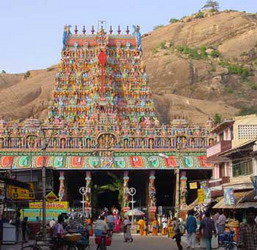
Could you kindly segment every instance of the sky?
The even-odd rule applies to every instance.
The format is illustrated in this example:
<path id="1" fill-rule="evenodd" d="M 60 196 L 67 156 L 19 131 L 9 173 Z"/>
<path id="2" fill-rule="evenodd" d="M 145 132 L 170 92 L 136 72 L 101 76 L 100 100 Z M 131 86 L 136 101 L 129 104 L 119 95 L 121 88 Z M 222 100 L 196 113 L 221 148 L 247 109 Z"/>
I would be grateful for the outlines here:
<path id="1" fill-rule="evenodd" d="M 92 25 L 97 26 L 99 20 L 105 20 L 108 28 L 111 24 L 116 31 L 119 24 L 124 33 L 127 25 L 131 26 L 137 24 L 141 26 L 141 32 L 144 33 L 151 31 L 154 26 L 168 24 L 171 18 L 180 18 L 198 12 L 207 0 L 131 0 L 127 1 L 115 0 L 20 0 L 0 0 L 0 21 L 1 25 L 0 46 L 0 71 L 4 70 L 8 73 L 20 73 L 35 69 L 44 69 L 59 62 L 62 45 L 62 37 L 64 25 L 68 24 L 72 25 L 72 31 L 74 30 L 74 26 L 77 25 L 80 33 L 84 24 L 88 33 Z M 255 13 L 257 12 L 257 7 L 256 0 L 219 0 L 220 10 L 230 9 Z"/>

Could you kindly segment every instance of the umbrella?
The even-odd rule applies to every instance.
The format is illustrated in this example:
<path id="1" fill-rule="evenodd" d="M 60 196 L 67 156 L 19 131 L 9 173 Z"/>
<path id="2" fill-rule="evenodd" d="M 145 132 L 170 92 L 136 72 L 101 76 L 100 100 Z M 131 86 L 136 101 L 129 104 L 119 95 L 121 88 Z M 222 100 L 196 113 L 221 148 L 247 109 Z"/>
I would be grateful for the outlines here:
<path id="1" fill-rule="evenodd" d="M 141 216 L 145 215 L 145 213 L 138 209 L 132 209 L 134 210 L 130 210 L 125 213 L 125 215 L 130 216 Z"/>

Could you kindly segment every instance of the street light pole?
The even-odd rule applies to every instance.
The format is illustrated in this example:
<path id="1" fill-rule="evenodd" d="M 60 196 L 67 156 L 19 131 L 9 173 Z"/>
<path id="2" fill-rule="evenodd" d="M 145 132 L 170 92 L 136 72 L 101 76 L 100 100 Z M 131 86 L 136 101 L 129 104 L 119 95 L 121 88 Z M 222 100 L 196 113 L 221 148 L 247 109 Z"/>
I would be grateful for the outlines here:
<path id="1" fill-rule="evenodd" d="M 128 193 L 132 198 L 133 199 L 129 202 L 132 204 L 132 225 L 134 222 L 134 203 L 137 201 L 134 201 L 134 196 L 136 193 L 136 189 L 134 187 L 130 187 L 132 188 L 129 188 Z"/>
<path id="2" fill-rule="evenodd" d="M 44 240 L 46 237 L 46 170 L 45 161 L 45 153 L 43 157 L 42 175 L 42 234 Z"/>

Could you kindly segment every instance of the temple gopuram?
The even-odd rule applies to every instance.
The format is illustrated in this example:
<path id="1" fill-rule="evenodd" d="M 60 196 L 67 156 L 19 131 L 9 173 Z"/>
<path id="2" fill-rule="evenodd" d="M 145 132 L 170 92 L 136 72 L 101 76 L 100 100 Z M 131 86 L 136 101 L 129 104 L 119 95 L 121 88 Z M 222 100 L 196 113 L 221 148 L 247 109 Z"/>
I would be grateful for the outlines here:
<path id="1" fill-rule="evenodd" d="M 28 119 L 20 123 L 0 121 L 0 168 L 2 172 L 9 171 L 20 180 L 34 184 L 36 200 L 42 200 L 42 183 L 41 170 L 44 166 L 47 172 L 46 185 L 47 192 L 53 191 L 57 194 L 60 201 L 69 201 L 70 207 L 81 206 L 81 195 L 79 191 L 80 187 L 85 187 L 85 207 L 87 212 L 91 214 L 92 209 L 115 206 L 124 211 L 129 209 L 131 198 L 128 191 L 129 187 L 134 187 L 136 191 L 134 207 L 146 208 L 148 213 L 153 214 L 157 212 L 157 207 L 165 207 L 185 209 L 197 196 L 196 190 L 189 190 L 188 185 L 189 181 L 206 180 L 212 176 L 212 167 L 206 161 L 206 148 L 212 144 L 214 138 L 208 134 L 212 124 L 207 122 L 205 127 L 188 124 L 185 119 L 175 119 L 169 124 L 160 124 L 156 114 L 145 66 L 142 60 L 142 47 L 140 30 L 139 26 L 133 26 L 134 31 L 130 32 L 129 28 L 122 34 L 119 26 L 117 33 L 113 34 L 112 26 L 108 32 L 101 26 L 96 30 L 92 27 L 91 32 L 87 33 L 84 26 L 80 35 L 76 26 L 73 34 L 69 26 L 65 26 L 63 37 L 63 48 L 55 85 L 49 105 L 48 118 L 44 121 L 33 119 Z M 113 180 L 114 174 L 123 184 L 120 190 L 97 193 L 93 187 L 110 184 Z M 118 200 L 118 192 L 122 192 L 122 201 Z"/>

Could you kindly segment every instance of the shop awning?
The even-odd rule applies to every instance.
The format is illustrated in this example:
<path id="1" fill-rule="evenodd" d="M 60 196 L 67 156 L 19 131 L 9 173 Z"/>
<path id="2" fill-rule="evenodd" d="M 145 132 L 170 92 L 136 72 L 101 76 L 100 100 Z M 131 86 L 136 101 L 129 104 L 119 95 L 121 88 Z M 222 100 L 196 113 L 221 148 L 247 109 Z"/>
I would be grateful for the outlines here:
<path id="1" fill-rule="evenodd" d="M 226 205 L 225 202 L 224 196 L 214 207 L 213 205 L 213 209 L 242 209 L 247 207 L 243 207 L 247 205 L 241 205 L 244 203 L 240 203 L 241 200 L 252 191 L 243 191 L 241 192 L 236 192 L 234 193 L 235 205 Z M 257 207 L 257 204 L 256 205 Z"/>
<path id="2" fill-rule="evenodd" d="M 23 188 L 26 189 L 30 189 L 30 185 L 27 183 L 22 182 L 17 180 L 12 179 L 2 175 L 0 175 L 0 180 L 4 182 L 8 185 L 10 185 Z"/>

